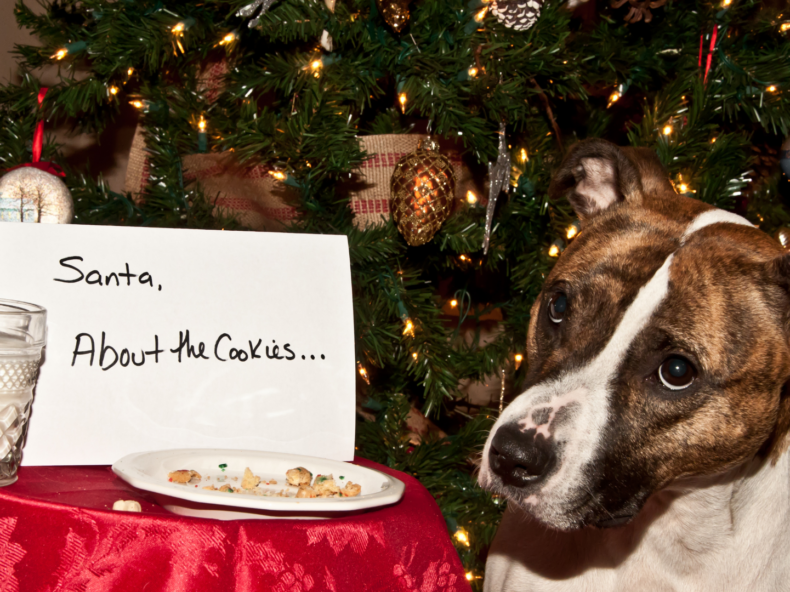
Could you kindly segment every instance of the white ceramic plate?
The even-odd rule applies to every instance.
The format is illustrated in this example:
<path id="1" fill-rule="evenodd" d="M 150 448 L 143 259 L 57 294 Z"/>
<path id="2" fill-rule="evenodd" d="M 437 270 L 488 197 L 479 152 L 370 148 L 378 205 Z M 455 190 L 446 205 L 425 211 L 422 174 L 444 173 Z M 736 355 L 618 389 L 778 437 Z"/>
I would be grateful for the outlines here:
<path id="1" fill-rule="evenodd" d="M 151 492 L 163 507 L 178 514 L 227 520 L 254 518 L 325 518 L 348 514 L 395 503 L 403 496 L 404 485 L 401 481 L 375 470 L 343 462 L 298 455 L 256 451 L 209 449 L 180 449 L 131 454 L 113 464 L 112 469 L 118 476 L 136 488 Z M 285 472 L 300 465 L 316 475 L 332 475 L 340 487 L 349 481 L 361 485 L 361 493 L 358 497 L 299 499 L 293 497 L 298 489 L 287 485 Z M 204 490 L 205 486 L 212 485 L 218 487 L 226 483 L 239 489 L 246 466 L 264 481 L 277 481 L 276 485 L 258 485 L 260 495 Z M 183 485 L 170 482 L 167 473 L 183 469 L 196 471 L 202 475 L 201 483 Z M 291 497 L 277 497 L 276 494 L 284 490 Z"/>

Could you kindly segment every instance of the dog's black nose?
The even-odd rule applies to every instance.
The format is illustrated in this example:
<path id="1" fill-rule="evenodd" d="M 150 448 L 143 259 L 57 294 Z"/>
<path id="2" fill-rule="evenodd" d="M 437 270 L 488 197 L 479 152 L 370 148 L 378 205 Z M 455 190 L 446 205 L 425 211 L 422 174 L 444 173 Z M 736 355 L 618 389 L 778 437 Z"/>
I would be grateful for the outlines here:
<path id="1" fill-rule="evenodd" d="M 553 446 L 541 435 L 536 436 L 534 428 L 523 433 L 517 424 L 506 424 L 499 428 L 493 438 L 489 453 L 489 464 L 493 471 L 500 476 L 505 484 L 518 487 L 522 487 L 533 484 L 541 480 L 553 467 L 556 457 Z"/>

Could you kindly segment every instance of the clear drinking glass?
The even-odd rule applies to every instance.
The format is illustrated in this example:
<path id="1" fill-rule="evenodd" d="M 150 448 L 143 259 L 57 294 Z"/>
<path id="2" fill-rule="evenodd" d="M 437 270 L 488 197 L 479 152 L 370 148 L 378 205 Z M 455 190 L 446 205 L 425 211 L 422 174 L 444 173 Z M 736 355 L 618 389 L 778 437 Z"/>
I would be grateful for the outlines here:
<path id="1" fill-rule="evenodd" d="M 22 447 L 25 439 L 35 386 L 42 357 L 42 350 L 46 342 L 46 310 L 38 305 L 16 301 L 0 299 L 0 487 L 12 484 L 17 480 L 17 471 L 21 458 Z"/>

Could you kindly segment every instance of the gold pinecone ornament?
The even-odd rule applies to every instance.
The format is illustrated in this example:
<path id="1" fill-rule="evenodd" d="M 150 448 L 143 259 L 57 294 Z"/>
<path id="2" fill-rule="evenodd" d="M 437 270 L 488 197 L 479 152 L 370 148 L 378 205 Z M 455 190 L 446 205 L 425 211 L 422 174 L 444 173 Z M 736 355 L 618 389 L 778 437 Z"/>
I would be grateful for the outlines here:
<path id="1" fill-rule="evenodd" d="M 415 151 L 402 157 L 396 165 L 391 180 L 390 211 L 399 231 L 410 246 L 420 246 L 430 241 L 450 214 L 455 193 L 455 179 L 452 166 L 448 158 L 439 153 L 438 144 L 429 138 L 421 141 Z"/>

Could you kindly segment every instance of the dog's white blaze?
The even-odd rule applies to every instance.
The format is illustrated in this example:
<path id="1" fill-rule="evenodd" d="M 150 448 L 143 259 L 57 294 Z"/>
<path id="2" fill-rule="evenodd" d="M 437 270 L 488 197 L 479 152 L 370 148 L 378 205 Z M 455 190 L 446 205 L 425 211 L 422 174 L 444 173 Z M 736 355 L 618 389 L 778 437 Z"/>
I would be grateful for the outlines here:
<path id="1" fill-rule="evenodd" d="M 609 417 L 609 384 L 635 338 L 647 324 L 668 293 L 669 271 L 674 255 L 670 255 L 656 273 L 641 289 L 625 313 L 614 334 L 603 350 L 585 367 L 560 379 L 560 383 L 568 382 L 582 385 L 587 394 L 579 412 L 568 426 L 560 426 L 554 438 L 564 445 L 559 470 L 547 480 L 541 491 L 544 496 L 561 500 L 569 498 L 571 493 L 584 487 L 584 469 L 594 458 L 600 447 L 605 425 Z"/>
<path id="2" fill-rule="evenodd" d="M 729 223 L 754 227 L 748 220 L 736 214 L 718 209 L 711 209 L 697 216 L 686 229 L 681 239 L 681 246 L 685 243 L 690 235 L 709 225 L 720 223 Z"/>

